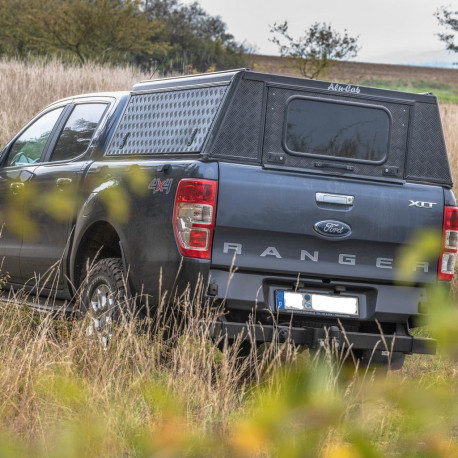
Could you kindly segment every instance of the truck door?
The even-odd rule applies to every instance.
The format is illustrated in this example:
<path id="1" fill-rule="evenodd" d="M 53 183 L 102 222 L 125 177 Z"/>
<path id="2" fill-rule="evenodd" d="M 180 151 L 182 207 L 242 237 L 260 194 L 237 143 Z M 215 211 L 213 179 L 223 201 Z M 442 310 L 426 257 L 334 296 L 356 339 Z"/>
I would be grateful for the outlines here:
<path id="1" fill-rule="evenodd" d="M 31 216 L 36 229 L 34 238 L 24 238 L 20 254 L 20 262 L 22 281 L 32 286 L 38 281 L 39 287 L 63 289 L 64 277 L 62 270 L 62 262 L 71 234 L 71 228 L 76 218 L 80 185 L 84 171 L 90 163 L 87 158 L 90 145 L 99 124 L 109 104 L 108 100 L 93 100 L 83 99 L 72 104 L 68 112 L 62 128 L 40 163 L 28 185 L 36 197 L 36 202 L 32 205 Z"/>
<path id="2" fill-rule="evenodd" d="M 63 114 L 64 106 L 60 106 L 41 114 L 25 127 L 23 131 L 5 147 L 0 164 L 0 224 L 1 228 L 0 247 L 0 255 L 1 275 L 7 274 L 9 283 L 21 283 L 21 277 L 19 257 L 23 237 L 34 237 L 34 227 L 25 210 L 25 206 L 30 197 L 27 186 L 33 176 L 38 162 L 51 138 Z"/>

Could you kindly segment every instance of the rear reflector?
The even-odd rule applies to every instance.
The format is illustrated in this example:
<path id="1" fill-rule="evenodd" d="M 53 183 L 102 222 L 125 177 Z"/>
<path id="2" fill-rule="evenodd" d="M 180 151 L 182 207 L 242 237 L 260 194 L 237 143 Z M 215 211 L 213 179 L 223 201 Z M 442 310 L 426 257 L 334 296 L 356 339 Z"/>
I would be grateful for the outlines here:
<path id="1" fill-rule="evenodd" d="M 445 206 L 444 211 L 442 245 L 438 268 L 438 280 L 451 281 L 453 277 L 455 266 L 456 256 L 458 245 L 458 207 Z"/>
<path id="2" fill-rule="evenodd" d="M 178 185 L 175 199 L 173 219 L 173 224 L 175 236 L 180 253 L 184 256 L 189 257 L 205 259 L 210 259 L 216 211 L 217 187 L 217 181 L 198 179 L 182 179 Z"/>

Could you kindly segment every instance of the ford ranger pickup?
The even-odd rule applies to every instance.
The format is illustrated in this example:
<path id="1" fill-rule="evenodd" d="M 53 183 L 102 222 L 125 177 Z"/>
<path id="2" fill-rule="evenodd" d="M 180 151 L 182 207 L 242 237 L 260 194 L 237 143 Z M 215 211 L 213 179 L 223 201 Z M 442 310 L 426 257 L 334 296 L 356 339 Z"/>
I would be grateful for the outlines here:
<path id="1" fill-rule="evenodd" d="M 135 84 L 130 92 L 79 95 L 53 103 L 31 120 L 2 150 L 0 165 L 0 212 L 3 226 L 0 242 L 3 273 L 8 275 L 8 285 L 69 302 L 82 287 L 88 310 L 108 317 L 127 274 L 129 294 L 147 296 L 150 304 L 157 303 L 164 292 L 172 297 L 203 278 L 206 296 L 216 303 L 224 303 L 225 314 L 215 331 L 232 339 L 250 331 L 256 341 L 270 341 L 276 337 L 316 349 L 328 338 L 350 347 L 363 360 L 371 355 L 401 366 L 405 354 L 435 352 L 434 340 L 411 336 L 410 330 L 428 316 L 428 288 L 451 282 L 457 250 L 458 216 L 437 99 L 433 94 L 415 94 L 238 70 L 147 81 Z M 401 259 L 410 251 L 419 251 L 422 231 L 436 234 L 438 248 L 406 269 Z"/>

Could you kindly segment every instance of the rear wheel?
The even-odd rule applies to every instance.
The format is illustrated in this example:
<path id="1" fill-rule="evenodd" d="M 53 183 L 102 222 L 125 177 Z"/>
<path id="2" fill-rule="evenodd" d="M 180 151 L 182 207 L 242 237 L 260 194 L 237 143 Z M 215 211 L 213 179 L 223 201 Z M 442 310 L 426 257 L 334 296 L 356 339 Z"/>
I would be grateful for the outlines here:
<path id="1" fill-rule="evenodd" d="M 83 302 L 85 307 L 91 318 L 91 323 L 88 329 L 88 334 L 96 336 L 101 340 L 102 344 L 106 346 L 112 337 L 113 331 L 113 322 L 119 319 L 121 315 L 121 305 L 125 299 L 126 293 L 122 260 L 119 258 L 106 258 L 97 262 L 89 274 L 88 281 L 83 294 Z"/>

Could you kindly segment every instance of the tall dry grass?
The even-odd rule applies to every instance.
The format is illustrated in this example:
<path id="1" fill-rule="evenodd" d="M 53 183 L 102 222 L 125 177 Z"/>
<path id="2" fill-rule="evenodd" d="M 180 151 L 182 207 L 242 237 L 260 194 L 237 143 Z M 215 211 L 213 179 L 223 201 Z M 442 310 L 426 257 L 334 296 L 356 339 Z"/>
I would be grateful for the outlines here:
<path id="1" fill-rule="evenodd" d="M 344 365 L 347 352 L 328 343 L 315 357 L 289 344 L 274 343 L 251 351 L 245 357 L 240 354 L 241 341 L 229 346 L 224 339 L 212 339 L 209 323 L 214 323 L 222 311 L 188 292 L 174 299 L 169 308 L 164 302 L 153 314 L 153 319 L 132 320 L 130 302 L 121 298 L 119 305 L 124 311 L 108 347 L 88 331 L 92 322 L 89 317 L 77 320 L 34 313 L 16 296 L 13 304 L 0 300 L 0 456 L 168 456 L 240 457 L 265 456 L 295 457 L 312 456 L 423 456 L 454 457 L 458 451 L 458 386 L 452 383 L 456 365 L 443 358 L 436 374 L 424 374 L 421 367 L 415 379 L 400 373 L 384 378 L 371 370 L 356 370 L 350 356 L 348 366 Z M 176 321 L 172 318 L 178 314 L 184 319 Z"/>
<path id="2" fill-rule="evenodd" d="M 66 65 L 57 60 L 34 61 L 27 63 L 15 60 L 0 60 L 0 145 L 4 145 L 19 129 L 39 111 L 49 104 L 59 99 L 83 93 L 115 91 L 129 91 L 134 83 L 147 78 L 151 76 L 141 72 L 136 67 L 111 67 L 90 63 L 83 66 Z"/>
<path id="3" fill-rule="evenodd" d="M 70 320 L 61 315 L 54 317 L 33 313 L 19 296 L 14 297 L 13 303 L 0 300 L 0 456 L 286 456 L 436 456 L 458 456 L 458 378 L 456 323 L 458 319 L 457 309 L 438 291 L 433 302 L 431 327 L 441 342 L 441 354 L 434 357 L 410 357 L 403 371 L 384 378 L 376 377 L 370 368 L 367 372 L 342 365 L 344 355 L 329 344 L 318 358 L 288 344 L 263 346 L 243 357 L 238 351 L 240 344 L 228 345 L 223 340 L 217 345 L 201 322 L 213 322 L 220 312 L 197 296 L 183 295 L 172 301 L 172 310 L 181 312 L 187 319 L 172 323 L 169 314 L 159 307 L 153 320 L 130 320 L 127 304 L 125 318 L 118 325 L 108 349 L 88 333 L 90 319 Z M 56 62 L 28 64 L 2 61 L 0 65 L 0 142 L 4 143 L 41 108 L 59 98 L 83 92 L 130 89 L 132 83 L 146 77 L 132 68 L 68 67 Z M 458 174 L 457 106 L 442 106 L 444 125 L 454 176 Z"/>
<path id="4" fill-rule="evenodd" d="M 128 298 L 119 298 L 118 307 L 122 310 L 121 317 L 112 330 L 109 346 L 94 332 L 90 315 L 84 314 L 81 320 L 58 312 L 54 315 L 38 313 L 28 307 L 26 293 L 20 291 L 0 299 L 0 456 L 11 454 L 58 456 L 149 456 L 156 453 L 166 456 L 179 456 L 195 449 L 198 455 L 212 456 L 215 451 L 225 452 L 221 442 L 230 431 L 233 420 L 244 413 L 247 406 L 247 399 L 256 387 L 273 388 L 271 377 L 283 363 L 292 363 L 298 351 L 291 345 L 275 342 L 261 351 L 255 349 L 242 358 L 239 354 L 244 344 L 240 339 L 230 345 L 223 337 L 213 339 L 211 327 L 221 315 L 221 310 L 203 298 L 199 286 L 196 292 L 186 291 L 169 302 L 153 305 L 150 318 L 139 317 Z M 228 451 L 237 445 L 231 436 L 225 445 Z M 76 295 L 75 308 L 82 311 L 81 296 Z"/>
<path id="5" fill-rule="evenodd" d="M 458 184 L 458 104 L 443 104 L 441 107 L 441 113 L 444 132 L 447 147 L 452 175 L 454 184 Z"/>

